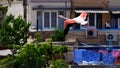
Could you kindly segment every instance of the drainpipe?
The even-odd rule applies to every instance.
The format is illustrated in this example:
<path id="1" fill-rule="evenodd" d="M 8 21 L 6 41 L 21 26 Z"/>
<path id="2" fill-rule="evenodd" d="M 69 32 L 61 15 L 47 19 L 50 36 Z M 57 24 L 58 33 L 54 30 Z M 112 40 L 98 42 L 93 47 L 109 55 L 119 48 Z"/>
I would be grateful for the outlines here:
<path id="1" fill-rule="evenodd" d="M 73 0 L 70 0 L 71 6 L 70 17 L 71 18 L 72 18 L 72 14 L 73 6 Z"/>
<path id="2" fill-rule="evenodd" d="M 37 22 L 36 24 L 37 26 L 36 25 L 37 29 L 36 27 L 37 31 L 38 33 L 38 18 L 37 16 Z"/>
<path id="3" fill-rule="evenodd" d="M 24 11 L 23 9 L 24 17 L 25 21 L 27 21 L 27 0 L 23 0 L 23 5 Z"/>
<path id="4" fill-rule="evenodd" d="M 65 16 L 66 18 L 66 14 L 67 6 L 67 1 L 65 1 Z"/>

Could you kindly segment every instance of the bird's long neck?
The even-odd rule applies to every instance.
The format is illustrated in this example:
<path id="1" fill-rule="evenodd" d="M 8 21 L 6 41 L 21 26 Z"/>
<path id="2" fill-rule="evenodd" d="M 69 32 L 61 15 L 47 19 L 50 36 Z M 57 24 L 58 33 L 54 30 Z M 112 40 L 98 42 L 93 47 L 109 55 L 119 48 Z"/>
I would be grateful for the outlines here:
<path id="1" fill-rule="evenodd" d="M 70 18 L 63 17 L 63 19 L 67 19 L 66 20 Z"/>
<path id="2" fill-rule="evenodd" d="M 65 19 L 65 20 L 70 19 L 61 15 L 58 17 Z"/>

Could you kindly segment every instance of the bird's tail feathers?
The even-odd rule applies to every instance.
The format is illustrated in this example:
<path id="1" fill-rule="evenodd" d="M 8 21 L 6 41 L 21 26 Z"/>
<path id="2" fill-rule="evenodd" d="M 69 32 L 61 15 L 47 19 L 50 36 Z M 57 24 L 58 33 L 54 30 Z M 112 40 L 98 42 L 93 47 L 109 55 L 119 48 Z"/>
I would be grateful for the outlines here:
<path id="1" fill-rule="evenodd" d="M 87 21 L 83 21 L 85 22 L 81 22 L 81 25 L 85 25 L 89 22 Z"/>

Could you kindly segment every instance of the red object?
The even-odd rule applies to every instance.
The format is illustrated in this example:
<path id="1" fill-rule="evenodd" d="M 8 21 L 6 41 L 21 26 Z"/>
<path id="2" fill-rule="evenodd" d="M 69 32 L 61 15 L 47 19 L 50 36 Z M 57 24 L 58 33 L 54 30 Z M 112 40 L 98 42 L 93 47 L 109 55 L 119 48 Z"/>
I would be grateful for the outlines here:
<path id="1" fill-rule="evenodd" d="M 68 19 L 64 21 L 64 30 L 68 24 L 72 24 L 77 23 L 79 23 L 77 24 L 83 23 L 78 21 L 80 20 L 81 21 L 81 19 L 84 20 L 86 19 L 87 14 L 84 10 L 80 15 L 80 16 L 77 17 L 72 19 Z"/>
<path id="2" fill-rule="evenodd" d="M 120 64 L 120 56 L 118 56 L 115 62 L 116 64 Z"/>
<path id="3" fill-rule="evenodd" d="M 87 13 L 84 11 L 83 11 L 80 16 L 81 17 L 84 19 L 86 19 Z"/>
<path id="4" fill-rule="evenodd" d="M 64 30 L 68 24 L 72 24 L 76 22 L 77 21 L 70 19 L 68 19 L 64 21 Z"/>
<path id="5" fill-rule="evenodd" d="M 78 24 L 85 25 L 89 22 L 85 21 L 87 14 L 84 10 L 80 15 L 81 16 L 76 17 L 72 19 L 69 19 L 61 15 L 57 16 L 60 18 L 66 19 L 64 22 L 64 35 L 67 35 L 68 32 L 70 27 L 77 23 Z"/>

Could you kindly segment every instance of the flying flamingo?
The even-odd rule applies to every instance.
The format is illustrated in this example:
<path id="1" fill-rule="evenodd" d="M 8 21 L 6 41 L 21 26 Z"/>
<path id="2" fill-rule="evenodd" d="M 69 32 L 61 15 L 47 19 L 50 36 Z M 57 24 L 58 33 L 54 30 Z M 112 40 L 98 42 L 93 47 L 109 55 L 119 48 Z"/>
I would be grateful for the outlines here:
<path id="1" fill-rule="evenodd" d="M 85 25 L 89 22 L 87 21 L 85 21 L 87 14 L 84 10 L 79 16 L 72 19 L 69 19 L 61 15 L 57 16 L 60 18 L 61 18 L 65 19 L 64 24 L 64 35 L 66 36 L 68 32 L 70 27 L 77 23 L 78 24 Z"/>

